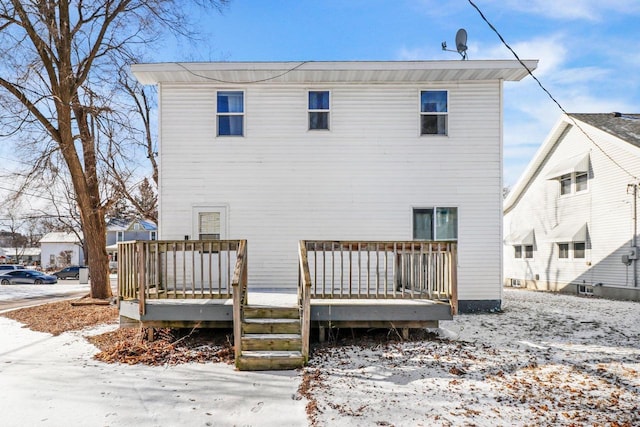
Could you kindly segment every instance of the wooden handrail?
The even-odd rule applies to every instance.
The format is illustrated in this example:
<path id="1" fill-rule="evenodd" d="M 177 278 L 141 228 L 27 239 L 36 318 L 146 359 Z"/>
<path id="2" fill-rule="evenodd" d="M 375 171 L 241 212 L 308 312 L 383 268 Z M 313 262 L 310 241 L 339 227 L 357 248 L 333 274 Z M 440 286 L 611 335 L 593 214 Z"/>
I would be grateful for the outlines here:
<path id="1" fill-rule="evenodd" d="M 247 272 L 247 263 L 246 240 L 241 240 L 238 245 L 236 262 L 232 281 L 233 307 L 234 350 L 236 365 L 241 358 L 242 329 L 243 313 L 246 302 Z"/>
<path id="2" fill-rule="evenodd" d="M 311 286 L 312 286 L 309 269 L 306 245 L 305 241 L 299 241 L 299 279 L 301 282 L 298 289 L 299 293 L 299 300 L 301 315 L 301 331 L 302 347 L 301 352 L 306 365 L 309 359 L 310 337 L 310 306 Z"/>

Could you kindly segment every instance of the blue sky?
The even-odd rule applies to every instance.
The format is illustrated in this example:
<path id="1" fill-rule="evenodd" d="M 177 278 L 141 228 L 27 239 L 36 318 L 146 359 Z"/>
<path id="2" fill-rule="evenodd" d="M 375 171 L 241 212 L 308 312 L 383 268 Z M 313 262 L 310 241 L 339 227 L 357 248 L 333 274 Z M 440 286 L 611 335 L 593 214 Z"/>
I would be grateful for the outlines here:
<path id="1" fill-rule="evenodd" d="M 456 30 L 464 27 L 468 33 L 469 60 L 514 58 L 467 0 L 233 0 L 223 14 L 193 14 L 194 22 L 205 36 L 197 46 L 182 45 L 153 53 L 148 59 L 154 62 L 183 61 L 387 60 L 448 60 L 460 58 L 457 53 L 441 51 L 443 40 L 453 47 Z M 474 2 L 522 59 L 540 59 L 539 67 L 534 73 L 568 112 L 614 112 L 640 113 L 640 55 L 639 38 L 640 0 L 475 0 Z M 562 113 L 530 77 L 520 82 L 505 84 L 504 171 L 505 185 L 513 185 Z"/>

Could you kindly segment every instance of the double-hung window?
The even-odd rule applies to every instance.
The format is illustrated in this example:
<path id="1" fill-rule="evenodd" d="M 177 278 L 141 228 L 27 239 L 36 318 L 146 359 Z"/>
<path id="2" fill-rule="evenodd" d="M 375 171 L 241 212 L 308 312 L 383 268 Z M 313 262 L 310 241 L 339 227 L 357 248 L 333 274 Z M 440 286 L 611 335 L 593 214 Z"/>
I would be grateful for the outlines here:
<path id="1" fill-rule="evenodd" d="M 219 212 L 198 212 L 198 236 L 199 240 L 219 240 L 221 232 L 221 222 L 220 218 L 221 216 Z"/>
<path id="2" fill-rule="evenodd" d="M 563 195 L 570 194 L 572 189 L 572 179 L 571 174 L 565 174 L 567 175 L 563 175 L 560 179 L 560 194 Z"/>
<path id="3" fill-rule="evenodd" d="M 588 173 L 586 172 L 575 173 L 575 190 L 577 194 L 577 192 L 586 191 L 588 188 Z"/>
<path id="4" fill-rule="evenodd" d="M 573 172 L 561 176 L 559 181 L 560 183 L 560 195 L 566 195 L 574 193 L 578 193 L 583 192 L 588 190 L 588 172 Z"/>
<path id="5" fill-rule="evenodd" d="M 586 246 L 585 242 L 574 242 L 573 245 L 573 257 L 576 259 L 581 259 L 585 258 L 585 252 Z"/>
<path id="6" fill-rule="evenodd" d="M 522 258 L 522 246 L 520 245 L 515 245 L 514 248 L 514 257 L 520 259 L 518 258 Z"/>
<path id="7" fill-rule="evenodd" d="M 457 208 L 453 207 L 435 207 L 433 208 L 417 208 L 413 210 L 413 238 L 420 240 L 442 240 L 457 241 L 458 221 L 458 217 Z"/>
<path id="8" fill-rule="evenodd" d="M 448 135 L 448 92 L 445 90 L 428 90 L 420 92 L 420 135 Z"/>
<path id="9" fill-rule="evenodd" d="M 308 130 L 329 130 L 330 108 L 330 91 L 308 91 L 308 116 L 309 120 L 308 125 Z"/>
<path id="10" fill-rule="evenodd" d="M 558 243 L 558 257 L 561 259 L 568 259 L 569 257 L 569 243 Z"/>
<path id="11" fill-rule="evenodd" d="M 533 245 L 525 245 L 524 248 L 524 254 L 526 259 L 532 259 L 533 257 Z"/>
<path id="12" fill-rule="evenodd" d="M 523 258 L 528 259 L 532 259 L 533 257 L 534 248 L 533 245 L 515 245 L 514 248 L 514 258 L 520 259 Z"/>
<path id="13" fill-rule="evenodd" d="M 217 136 L 244 136 L 244 92 L 240 91 L 219 91 L 217 94 Z"/>

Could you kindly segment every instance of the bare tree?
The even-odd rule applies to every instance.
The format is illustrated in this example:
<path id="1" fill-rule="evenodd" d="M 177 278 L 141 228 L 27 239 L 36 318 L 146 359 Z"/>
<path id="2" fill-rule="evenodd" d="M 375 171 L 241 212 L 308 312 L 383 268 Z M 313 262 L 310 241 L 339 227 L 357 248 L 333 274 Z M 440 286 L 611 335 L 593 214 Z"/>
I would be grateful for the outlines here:
<path id="1" fill-rule="evenodd" d="M 112 156 L 121 154 L 120 148 L 114 149 L 118 136 L 107 133 L 114 128 L 104 125 L 107 120 L 118 121 L 113 107 L 116 89 L 113 82 L 124 65 L 167 30 L 186 36 L 192 35 L 186 24 L 185 11 L 192 4 L 177 0 L 0 0 L 0 116 L 0 135 L 21 137 L 32 142 L 38 154 L 31 170 L 25 174 L 25 186 L 41 168 L 52 166 L 58 157 L 69 173 L 81 221 L 91 274 L 91 297 L 108 298 L 111 294 L 108 277 L 108 258 L 106 250 L 105 211 L 113 201 L 102 186 L 101 177 L 108 171 L 102 162 Z M 219 8 L 228 0 L 198 0 L 195 4 Z"/>

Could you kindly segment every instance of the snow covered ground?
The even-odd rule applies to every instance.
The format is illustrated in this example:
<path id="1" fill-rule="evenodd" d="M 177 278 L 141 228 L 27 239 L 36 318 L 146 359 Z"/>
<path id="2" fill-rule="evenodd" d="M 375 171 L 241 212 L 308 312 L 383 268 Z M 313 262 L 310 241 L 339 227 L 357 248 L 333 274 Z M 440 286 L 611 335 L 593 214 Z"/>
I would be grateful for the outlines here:
<path id="1" fill-rule="evenodd" d="M 303 372 L 238 372 L 226 364 L 191 364 L 169 367 L 110 365 L 91 359 L 96 350 L 82 336 L 105 331 L 105 326 L 89 331 L 66 333 L 56 337 L 27 330 L 14 321 L 0 316 L 0 425 L 5 426 L 160 426 L 183 425 L 239 426 L 303 426 L 311 424 L 304 411 L 308 402 L 318 407 L 315 425 L 323 426 L 594 425 L 640 425 L 640 303 L 602 300 L 506 289 L 502 314 L 458 315 L 455 320 L 441 323 L 440 339 L 417 342 L 392 343 L 371 347 L 333 347 L 316 352 L 306 372 L 311 378 L 310 402 L 297 394 Z"/>
<path id="2" fill-rule="evenodd" d="M 89 292 L 89 285 L 85 284 L 81 285 L 76 281 L 69 281 L 69 283 L 61 283 L 50 285 L 0 285 L 0 302 L 5 302 L 18 300 L 35 299 L 52 296 L 68 296 L 83 292 Z"/>
<path id="3" fill-rule="evenodd" d="M 640 425 L 640 304 L 507 289 L 501 314 L 459 315 L 452 321 L 442 322 L 438 333 L 447 339 L 384 345 L 370 349 L 355 347 L 327 349 L 326 353 L 313 359 L 309 371 L 316 369 L 320 379 L 314 393 L 319 410 L 318 425 L 343 426 L 449 426 L 466 425 L 489 426 L 552 425 Z"/>

